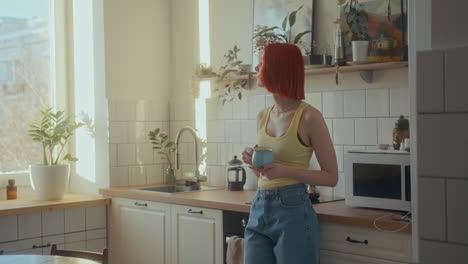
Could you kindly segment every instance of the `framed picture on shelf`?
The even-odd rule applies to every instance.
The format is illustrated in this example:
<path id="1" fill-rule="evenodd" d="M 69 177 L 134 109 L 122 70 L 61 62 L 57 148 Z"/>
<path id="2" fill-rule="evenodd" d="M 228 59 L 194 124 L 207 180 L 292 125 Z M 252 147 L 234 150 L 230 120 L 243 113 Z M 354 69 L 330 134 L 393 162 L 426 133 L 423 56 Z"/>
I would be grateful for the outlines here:
<path id="1" fill-rule="evenodd" d="M 408 4 L 407 0 L 358 0 L 358 7 L 362 15 L 367 17 L 360 22 L 367 28 L 369 37 L 369 51 L 368 60 L 373 61 L 380 62 L 403 61 L 408 59 L 408 21 L 407 16 L 408 12 Z M 347 60 L 351 60 L 352 56 L 351 39 L 351 34 L 344 34 L 345 54 Z M 342 6 L 341 11 L 341 28 L 342 32 L 349 32 L 349 27 L 346 21 L 346 15 L 345 10 L 346 6 Z"/>
<path id="2" fill-rule="evenodd" d="M 284 18 L 290 13 L 302 6 L 302 7 L 297 13 L 295 23 L 290 34 L 288 35 L 295 36 L 302 32 L 313 29 L 314 17 L 314 0 L 254 0 L 254 20 L 253 27 L 254 29 L 253 36 L 259 31 L 259 28 L 268 28 L 277 26 L 280 32 L 281 31 Z M 307 55 L 311 51 L 313 38 L 312 34 L 306 34 L 301 39 L 300 43 L 296 44 L 301 48 L 303 55 Z M 257 39 L 254 40 L 253 47 L 253 64 L 254 66 L 258 65 L 262 51 L 257 47 L 262 46 L 255 41 L 275 42 L 275 39 Z"/>

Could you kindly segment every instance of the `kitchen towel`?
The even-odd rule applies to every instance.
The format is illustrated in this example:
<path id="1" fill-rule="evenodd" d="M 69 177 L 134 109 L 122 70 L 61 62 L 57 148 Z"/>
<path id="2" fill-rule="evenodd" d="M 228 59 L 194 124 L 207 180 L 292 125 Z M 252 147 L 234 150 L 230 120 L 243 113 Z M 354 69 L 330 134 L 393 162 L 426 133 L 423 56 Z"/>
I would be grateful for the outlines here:
<path id="1" fill-rule="evenodd" d="M 244 246 L 244 239 L 237 236 L 232 236 L 227 239 L 227 244 L 226 263 L 229 264 L 243 264 Z"/>

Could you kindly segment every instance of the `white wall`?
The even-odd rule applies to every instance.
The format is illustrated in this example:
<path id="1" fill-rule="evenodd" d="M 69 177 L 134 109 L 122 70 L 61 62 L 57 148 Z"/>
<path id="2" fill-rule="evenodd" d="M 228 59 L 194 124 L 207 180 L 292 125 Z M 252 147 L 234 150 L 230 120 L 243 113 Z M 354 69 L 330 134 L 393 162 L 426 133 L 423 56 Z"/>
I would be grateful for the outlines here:
<path id="1" fill-rule="evenodd" d="M 169 0 L 140 0 L 136 1 L 120 0 L 104 0 L 105 59 L 107 96 L 109 105 L 109 128 L 110 186 L 123 186 L 150 183 L 163 182 L 162 172 L 163 166 L 159 158 L 152 149 L 147 137 L 148 132 L 158 127 L 164 130 L 169 130 L 169 96 L 171 92 L 171 27 L 170 12 L 171 8 Z"/>
<path id="2" fill-rule="evenodd" d="M 467 5 L 465 2 L 434 0 L 430 1 L 415 1 L 415 34 L 416 41 L 414 51 L 418 51 L 416 63 L 411 72 L 411 86 L 417 124 L 417 175 L 419 185 L 417 221 L 418 228 L 415 239 L 419 242 L 419 263 L 465 263 L 468 258 L 468 229 L 465 225 L 468 221 L 468 209 L 466 205 L 468 186 L 466 171 L 466 147 L 468 143 L 466 139 L 468 119 L 468 96 L 467 92 L 468 83 L 465 78 L 464 64 L 468 58 L 468 40 L 465 34 L 467 23 L 463 22 Z M 464 46 L 465 48 L 454 48 Z"/>

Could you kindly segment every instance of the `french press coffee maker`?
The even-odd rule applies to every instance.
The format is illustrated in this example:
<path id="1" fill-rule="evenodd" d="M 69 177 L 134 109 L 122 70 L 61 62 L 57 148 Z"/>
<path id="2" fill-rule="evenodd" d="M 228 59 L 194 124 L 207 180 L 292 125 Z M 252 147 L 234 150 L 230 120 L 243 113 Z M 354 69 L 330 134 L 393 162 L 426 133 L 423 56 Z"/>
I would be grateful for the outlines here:
<path id="1" fill-rule="evenodd" d="M 246 173 L 245 169 L 240 165 L 244 164 L 238 158 L 237 160 L 237 156 L 234 156 L 233 160 L 229 161 L 228 164 L 227 172 L 228 188 L 229 191 L 238 191 L 243 190 L 243 185 L 245 184 L 246 180 Z"/>

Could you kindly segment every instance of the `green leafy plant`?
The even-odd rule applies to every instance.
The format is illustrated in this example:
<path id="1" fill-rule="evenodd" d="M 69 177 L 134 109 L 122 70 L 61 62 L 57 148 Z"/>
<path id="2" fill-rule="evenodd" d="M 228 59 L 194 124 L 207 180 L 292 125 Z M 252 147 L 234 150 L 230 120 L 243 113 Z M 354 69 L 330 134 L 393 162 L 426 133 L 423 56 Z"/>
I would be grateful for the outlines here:
<path id="1" fill-rule="evenodd" d="M 161 155 L 161 159 L 166 161 L 169 165 L 170 168 L 173 168 L 173 164 L 172 153 L 174 153 L 176 149 L 175 143 L 171 141 L 168 140 L 169 136 L 167 132 L 163 131 L 159 128 L 157 128 L 153 131 L 150 131 L 148 135 L 150 141 L 153 146 L 152 148 L 159 151 L 157 153 Z"/>
<path id="2" fill-rule="evenodd" d="M 287 14 L 282 21 L 281 28 L 277 26 L 269 27 L 265 27 L 257 26 L 252 39 L 255 40 L 255 50 L 259 51 L 263 50 L 264 46 L 268 44 L 272 43 L 272 39 L 275 42 L 279 42 L 295 44 L 300 44 L 301 39 L 306 35 L 312 33 L 312 31 L 308 30 L 301 32 L 294 36 L 292 36 L 292 28 L 296 23 L 296 19 L 297 13 L 301 10 L 303 6 L 301 6 L 296 10 Z M 268 39 L 270 41 L 264 41 Z"/>
<path id="3" fill-rule="evenodd" d="M 368 32 L 367 21 L 368 23 L 368 15 L 366 11 L 362 10 L 361 6 L 357 0 L 350 0 L 349 2 L 339 1 L 337 5 L 344 5 L 343 10 L 345 17 L 345 21 L 348 26 L 349 30 L 343 33 L 346 34 L 351 34 L 352 41 L 356 41 L 363 40 L 365 41 L 370 39 Z"/>
<path id="4" fill-rule="evenodd" d="M 242 101 L 242 90 L 246 87 L 248 83 L 248 79 L 228 79 L 227 77 L 231 74 L 240 72 L 240 66 L 243 61 L 238 58 L 238 52 L 241 50 L 235 45 L 232 49 L 228 50 L 224 57 L 224 64 L 220 67 L 219 78 L 222 81 L 226 79 L 227 83 L 224 82 L 220 84 L 221 88 L 219 86 L 214 90 L 219 93 L 219 98 L 222 99 L 223 106 L 226 102 L 230 102 L 237 98 Z"/>
<path id="5" fill-rule="evenodd" d="M 60 164 L 66 160 L 72 162 L 79 160 L 69 153 L 64 155 L 64 151 L 66 150 L 66 146 L 74 134 L 75 130 L 83 126 L 87 127 L 91 132 L 95 129 L 91 119 L 88 116 L 84 123 L 80 122 L 79 123 L 75 122 L 75 117 L 72 115 L 65 115 L 64 111 L 60 111 L 54 112 L 52 108 L 48 108 L 44 110 L 41 110 L 39 115 L 31 122 L 30 127 L 28 131 L 33 140 L 42 144 L 43 152 L 43 163 L 50 166 Z"/>
<path id="6" fill-rule="evenodd" d="M 193 69 L 193 74 L 198 77 L 208 77 L 217 76 L 216 72 L 213 71 L 212 67 L 208 65 L 205 63 L 199 63 L 201 64 L 197 64 Z"/>

